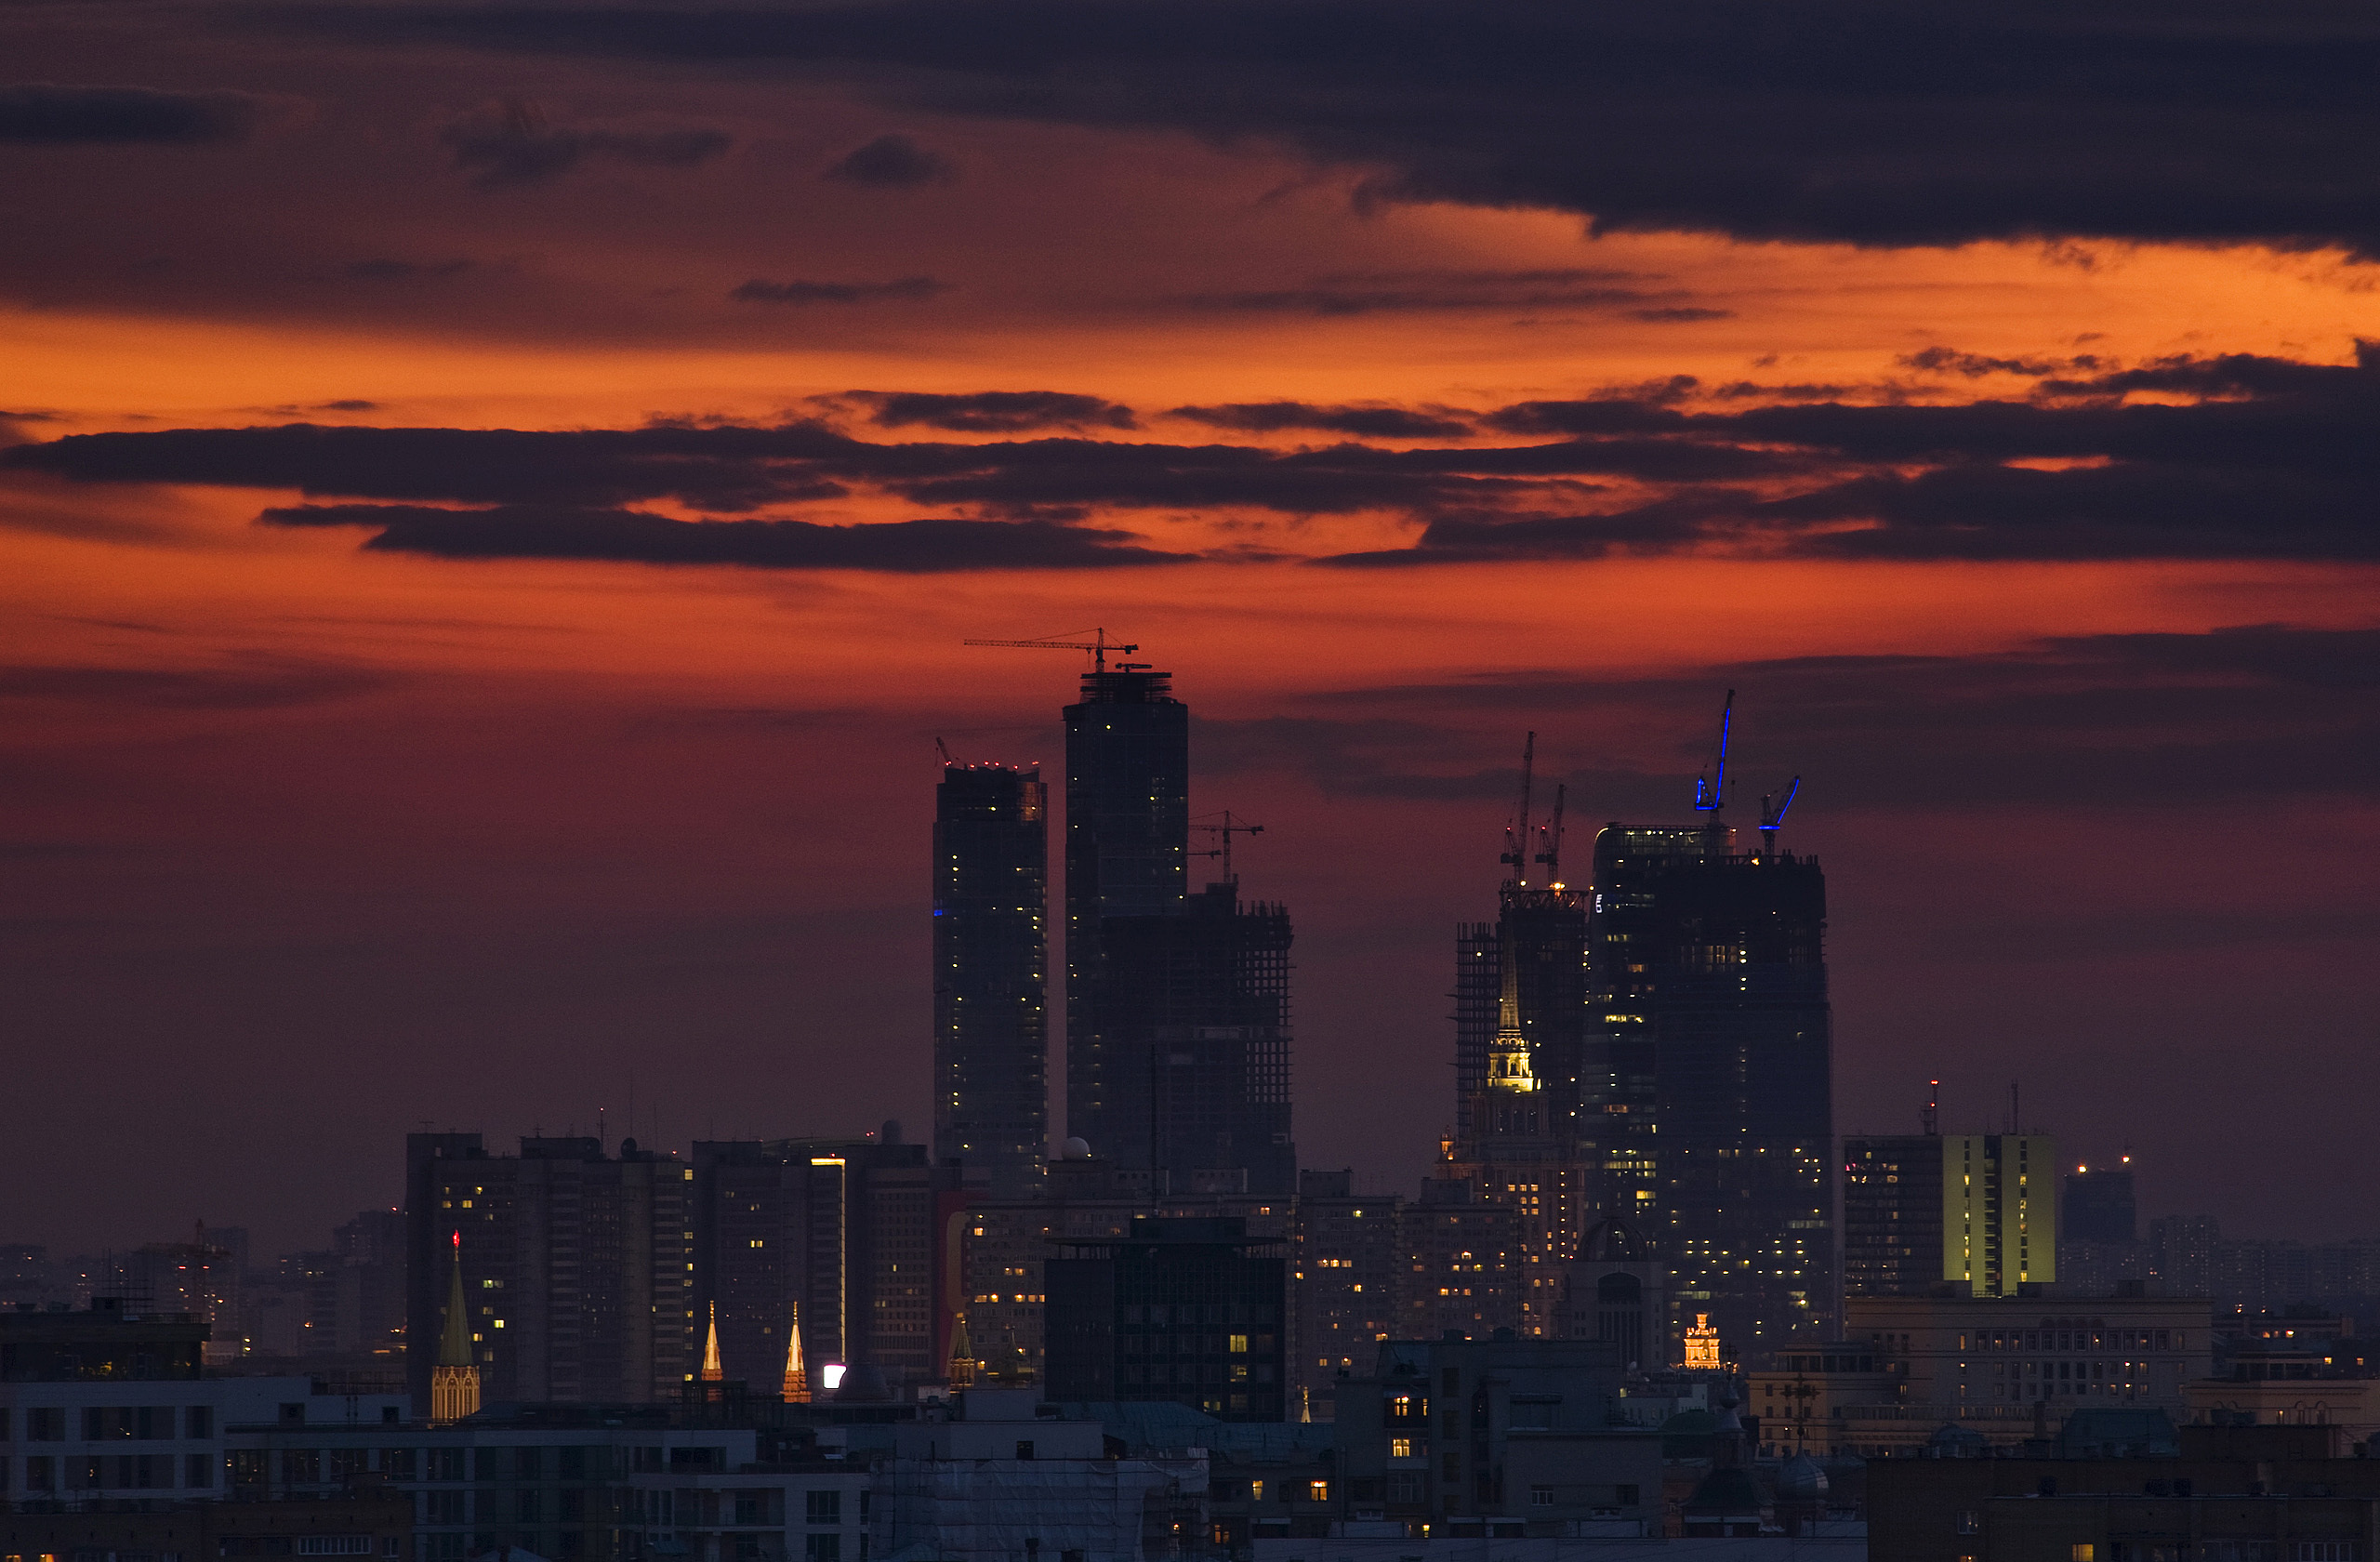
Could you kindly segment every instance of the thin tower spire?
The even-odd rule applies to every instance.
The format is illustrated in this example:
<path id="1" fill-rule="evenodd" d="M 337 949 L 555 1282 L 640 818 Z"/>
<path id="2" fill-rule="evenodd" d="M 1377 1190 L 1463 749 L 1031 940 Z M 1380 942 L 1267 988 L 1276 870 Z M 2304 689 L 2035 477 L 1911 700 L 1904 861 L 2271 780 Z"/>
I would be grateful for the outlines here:
<path id="1" fill-rule="evenodd" d="M 787 1328 L 788 1347 L 781 1396 L 786 1403 L 809 1403 L 811 1397 L 801 1341 L 799 1304 L 790 1304 Z"/>
<path id="2" fill-rule="evenodd" d="M 709 1303 L 707 1335 L 700 1377 L 703 1382 L 721 1382 L 724 1376 L 721 1355 L 716 1316 L 716 1301 Z"/>

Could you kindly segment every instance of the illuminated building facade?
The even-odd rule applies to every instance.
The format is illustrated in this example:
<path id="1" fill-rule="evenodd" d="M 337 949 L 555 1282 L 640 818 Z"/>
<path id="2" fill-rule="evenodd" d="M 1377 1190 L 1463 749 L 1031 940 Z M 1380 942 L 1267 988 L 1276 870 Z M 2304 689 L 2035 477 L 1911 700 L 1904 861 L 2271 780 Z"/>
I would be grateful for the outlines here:
<path id="1" fill-rule="evenodd" d="M 1048 845 L 1044 787 L 1036 771 L 994 764 L 951 764 L 938 787 L 933 841 L 934 1157 L 981 1170 L 996 1198 L 1024 1197 L 1037 1187 L 1047 1147 L 1046 909 Z"/>
<path id="2" fill-rule="evenodd" d="M 1524 1034 L 1519 999 L 1523 965 L 1514 960 L 1501 964 L 1499 1026 L 1489 1047 L 1487 1067 L 1467 1116 L 1471 1129 L 1457 1141 L 1448 1172 L 1472 1181 L 1483 1201 L 1504 1206 L 1513 1216 L 1513 1241 L 1506 1254 L 1511 1292 L 1518 1310 L 1514 1326 L 1526 1337 L 1562 1338 L 1567 1327 L 1567 1291 L 1564 1266 L 1577 1252 L 1580 1237 L 1593 1217 L 1593 1202 L 1571 1131 L 1574 1113 L 1534 1072 L 1533 1049 Z"/>
<path id="3" fill-rule="evenodd" d="M 2056 1278 L 2056 1144 L 2045 1135 L 1948 1135 L 1937 1134 L 1847 1138 L 1844 1143 L 1844 1268 L 1845 1297 L 1950 1295 L 2013 1297 Z"/>
<path id="4" fill-rule="evenodd" d="M 1773 852 L 1736 854 L 1726 827 L 1605 829 L 1596 838 L 1590 936 L 1590 1006 L 1595 1022 L 1581 1113 L 1611 1205 L 1651 1233 L 1675 1277 L 1670 1300 L 1678 1319 L 1707 1311 L 1730 1350 L 1744 1357 L 1831 1326 L 1837 1271 L 1831 1205 L 1831 1013 L 1823 946 L 1826 889 L 1816 860 Z"/>
<path id="5" fill-rule="evenodd" d="M 416 1407 L 430 1409 L 438 1352 L 445 1334 L 447 1253 L 458 1252 L 470 1339 L 487 1401 L 647 1401 L 674 1399 L 694 1367 L 698 1340 L 686 1216 L 691 1170 L 676 1158 L 640 1150 L 627 1140 L 614 1157 L 595 1136 L 524 1137 L 518 1157 L 488 1156 L 478 1134 L 413 1134 L 407 1136 L 408 1379 Z"/>

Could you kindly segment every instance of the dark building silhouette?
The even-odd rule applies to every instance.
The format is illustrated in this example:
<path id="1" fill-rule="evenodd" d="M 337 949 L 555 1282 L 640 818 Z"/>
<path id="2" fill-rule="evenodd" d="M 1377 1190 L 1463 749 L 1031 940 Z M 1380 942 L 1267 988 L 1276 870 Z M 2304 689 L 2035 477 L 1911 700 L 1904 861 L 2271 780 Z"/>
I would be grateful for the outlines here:
<path id="1" fill-rule="evenodd" d="M 783 1383 L 790 1354 L 789 1330 L 797 1317 L 810 1370 L 832 1362 L 879 1369 L 892 1386 L 939 1380 L 966 1291 L 959 1262 L 966 1209 L 981 1184 L 970 1187 L 958 1165 L 930 1161 L 926 1146 L 903 1143 L 898 1123 L 865 1139 L 696 1142 L 688 1199 L 695 1311 L 707 1328 L 714 1307 L 723 1375 L 766 1394 Z"/>
<path id="2" fill-rule="evenodd" d="M 1296 1171 L 1290 1126 L 1288 957 L 1292 936 L 1288 911 L 1278 905 L 1239 903 L 1234 883 L 1210 884 L 1178 915 L 1109 919 L 1100 932 L 1109 978 L 1097 1009 L 1100 1044 L 1113 1061 L 1112 1078 L 1128 1080 L 1138 1122 L 1111 1108 L 1105 1132 L 1122 1147 L 1116 1158 L 1154 1168 L 1162 1190 L 1176 1193 L 1293 1193 Z"/>
<path id="3" fill-rule="evenodd" d="M 1046 1397 L 1052 1401 L 1113 1402 L 1172 1401 L 1232 1422 L 1279 1422 L 1286 1419 L 1287 1270 L 1283 1243 L 1249 1238 L 1244 1218 L 1222 1217 L 1164 1219 L 1135 1215 L 1128 1236 L 1062 1239 L 1058 1255 L 1046 1262 Z"/>
<path id="4" fill-rule="evenodd" d="M 2138 1239 L 2134 1175 L 2127 1156 L 2119 1167 L 2092 1169 L 2082 1167 L 2065 1177 L 2060 1208 L 2059 1237 L 2063 1239 L 2089 1243 L 2129 1244 Z"/>
<path id="5" fill-rule="evenodd" d="M 1066 707 L 1065 915 L 1066 919 L 1067 1119 L 1071 1134 L 1087 1139 L 1101 1155 L 1132 1167 L 1152 1165 L 1147 1122 L 1146 1042 L 1109 1036 L 1105 1008 L 1119 982 L 1105 955 L 1104 925 L 1110 919 L 1179 916 L 1186 893 L 1188 750 L 1187 708 L 1170 695 L 1170 674 L 1129 668 L 1084 674 L 1079 703 Z"/>
<path id="6" fill-rule="evenodd" d="M 1606 1170 L 1606 1208 L 1648 1228 L 1676 1277 L 1670 1301 L 1677 1317 L 1708 1312 L 1735 1358 L 1831 1324 L 1836 1277 L 1831 1210 L 1831 1018 L 1823 946 L 1826 887 L 1816 860 L 1771 851 L 1738 854 L 1726 826 L 1637 829 L 1611 824 L 1596 839 L 1590 937 L 1590 1006 L 1599 1034 L 1590 1047 L 1581 1119 L 1598 1136 L 1593 1158 Z"/>
<path id="7" fill-rule="evenodd" d="M 1070 1132 L 1116 1166 L 1150 1172 L 1153 1193 L 1293 1193 L 1296 1171 L 1289 1106 L 1289 913 L 1276 904 L 1239 902 L 1236 877 L 1187 894 L 1187 708 L 1171 696 L 1169 675 L 1129 665 L 1084 675 L 1081 701 L 1066 708 L 1067 1118 Z"/>
<path id="8" fill-rule="evenodd" d="M 993 764 L 950 765 L 944 770 L 933 832 L 934 1158 L 959 1162 L 985 1174 L 994 1198 L 1023 1198 L 1038 1186 L 1047 1146 L 1046 907 L 1048 847 L 1044 787 L 1037 772 Z"/>
<path id="9" fill-rule="evenodd" d="M 469 1328 L 487 1401 L 655 1401 L 674 1399 L 690 1370 L 694 1324 L 686 1198 L 692 1171 L 675 1158 L 641 1150 L 628 1139 L 615 1158 L 595 1136 L 523 1137 L 519 1157 L 490 1157 L 477 1133 L 416 1133 L 406 1136 L 406 1376 L 417 1410 L 426 1411 L 456 1251 L 470 1309 Z"/>
<path id="10" fill-rule="evenodd" d="M 1658 1370 L 1673 1361 L 1665 1301 L 1666 1280 L 1650 1241 L 1630 1223 L 1615 1217 L 1597 1223 L 1580 1242 L 1577 1258 L 1567 1267 L 1568 1338 L 1606 1341 L 1619 1346 L 1621 1363 L 1632 1370 Z"/>
<path id="11" fill-rule="evenodd" d="M 1927 1295 L 1943 1284 L 1944 1145 L 1940 1134 L 1846 1137 L 1843 1190 L 1843 1291 L 1845 1297 Z"/>

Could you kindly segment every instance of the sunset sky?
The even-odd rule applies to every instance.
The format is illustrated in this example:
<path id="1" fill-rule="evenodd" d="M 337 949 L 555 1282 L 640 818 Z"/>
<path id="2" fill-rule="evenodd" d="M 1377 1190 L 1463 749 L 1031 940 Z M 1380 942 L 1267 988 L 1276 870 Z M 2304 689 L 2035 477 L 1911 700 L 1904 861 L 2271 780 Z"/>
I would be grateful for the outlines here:
<path id="1" fill-rule="evenodd" d="M 1828 869 L 1839 1130 L 1905 1131 L 1936 1076 L 1951 1129 L 1998 1130 L 2011 1085 L 2077 1160 L 2135 1153 L 2147 1213 L 2213 1212 L 2241 1237 L 2380 1232 L 2367 1129 L 2380 1076 L 2379 786 L 2380 274 L 2380 27 L 2348 6 L 1537 4 L 1523 0 L 837 0 L 787 5 L 27 2 L 0 20 L 0 1237 L 82 1251 L 244 1222 L 272 1252 L 394 1198 L 407 1128 L 634 1132 L 646 1141 L 928 1127 L 927 850 L 937 755 L 1063 764 L 1058 722 L 1080 658 L 959 643 L 1102 627 L 1170 671 L 1193 713 L 1193 813 L 1227 808 L 1267 827 L 1236 851 L 1244 888 L 1296 918 L 1296 1117 L 1302 1160 L 1410 1193 L 1450 1112 L 1452 924 L 1489 916 L 1525 734 L 1567 795 L 1576 865 L 1601 822 L 1682 823 L 1726 691 L 1737 689 L 1739 823 L 1761 791 L 1804 777 L 1786 840 Z"/>

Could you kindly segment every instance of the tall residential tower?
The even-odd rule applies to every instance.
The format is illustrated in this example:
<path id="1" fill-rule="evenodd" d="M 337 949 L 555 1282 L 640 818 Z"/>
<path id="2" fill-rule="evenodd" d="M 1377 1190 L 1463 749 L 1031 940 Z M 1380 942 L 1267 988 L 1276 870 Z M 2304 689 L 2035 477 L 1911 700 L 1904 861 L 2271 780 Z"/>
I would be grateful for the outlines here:
<path id="1" fill-rule="evenodd" d="M 993 764 L 949 764 L 938 788 L 933 840 L 934 1158 L 984 1172 L 991 1198 L 1026 1197 L 1039 1185 L 1047 1144 L 1046 887 L 1048 845 L 1044 787 L 1037 772 Z"/>

